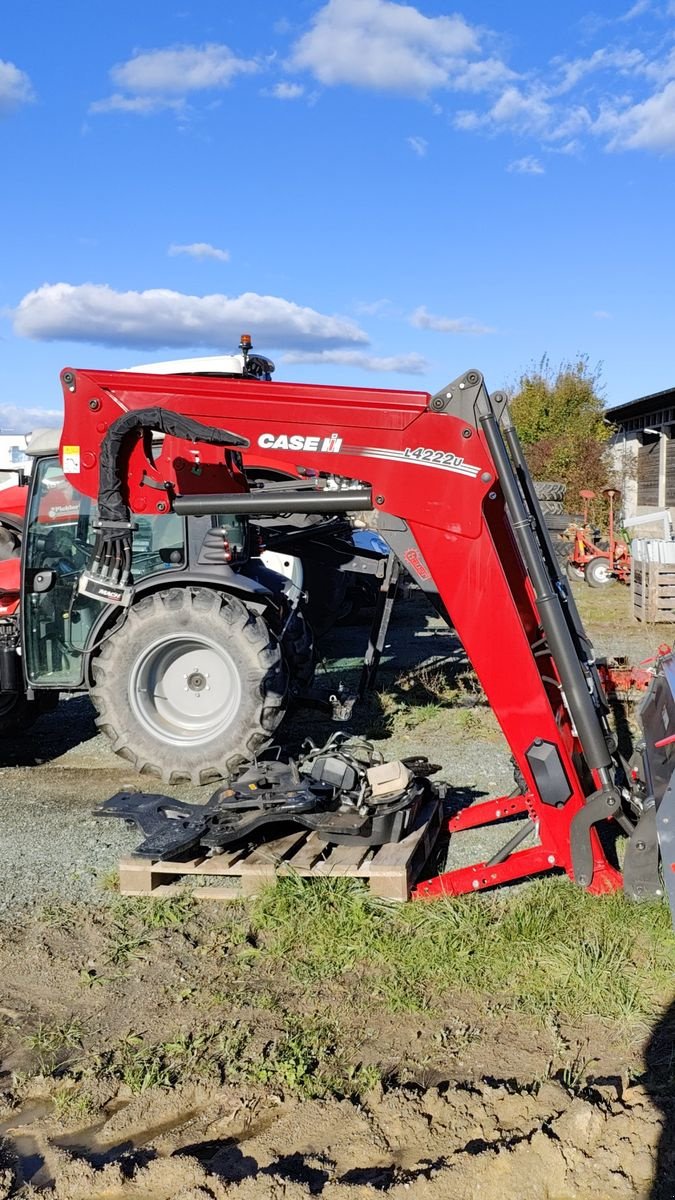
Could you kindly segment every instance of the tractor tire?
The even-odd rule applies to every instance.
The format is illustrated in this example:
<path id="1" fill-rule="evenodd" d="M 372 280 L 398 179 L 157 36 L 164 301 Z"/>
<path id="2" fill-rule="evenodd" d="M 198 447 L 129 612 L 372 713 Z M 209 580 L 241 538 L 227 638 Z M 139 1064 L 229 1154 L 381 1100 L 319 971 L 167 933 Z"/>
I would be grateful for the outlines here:
<path id="1" fill-rule="evenodd" d="M 287 675 L 279 645 L 264 620 L 236 597 L 202 587 L 170 588 L 147 597 L 131 607 L 126 620 L 104 645 L 93 666 L 92 700 L 98 712 L 97 724 L 112 742 L 114 751 L 133 764 L 138 771 L 156 776 L 168 784 L 186 779 L 198 785 L 229 776 L 267 744 L 286 711 Z"/>
<path id="2" fill-rule="evenodd" d="M 550 500 L 541 500 L 540 498 L 539 502 L 542 513 L 546 515 L 560 515 L 564 513 L 564 504 L 562 500 L 558 500 L 554 501 Z"/>
<path id="3" fill-rule="evenodd" d="M 579 524 L 583 521 L 581 515 L 564 512 L 559 514 L 547 513 L 544 514 L 545 526 L 552 532 L 561 534 L 572 524 Z"/>
<path id="4" fill-rule="evenodd" d="M 310 687 L 314 679 L 315 661 L 314 640 L 312 630 L 301 611 L 296 609 L 289 622 L 282 643 L 284 655 L 289 671 L 292 684 L 295 691 L 306 689 Z"/>
<path id="5" fill-rule="evenodd" d="M 23 526 L 21 521 L 11 514 L 0 512 L 0 561 L 5 561 L 11 557 L 20 557 Z"/>
<path id="6" fill-rule="evenodd" d="M 612 585 L 616 582 L 615 576 L 610 572 L 607 558 L 597 556 L 590 559 L 585 567 L 584 576 L 587 583 L 590 587 L 596 588 L 600 588 Z"/>
<path id="7" fill-rule="evenodd" d="M 568 579 L 573 582 L 583 581 L 585 578 L 585 572 L 583 567 L 577 565 L 571 561 L 567 560 L 566 569 Z"/>
<path id="8" fill-rule="evenodd" d="M 17 693 L 0 693 L 0 738 L 13 737 L 20 735 L 32 727 L 35 722 L 43 713 L 51 711 L 57 706 L 59 695 L 57 691 L 44 691 L 36 694 L 34 699 L 28 700 L 25 695 Z"/>
<path id="9" fill-rule="evenodd" d="M 571 540 L 561 539 L 557 540 L 553 540 L 553 547 L 556 558 L 561 569 L 564 572 L 566 564 L 569 559 L 569 554 L 572 549 L 574 544 Z"/>
<path id="10" fill-rule="evenodd" d="M 566 484 L 554 481 L 535 481 L 534 485 L 536 495 L 540 500 L 549 501 L 564 501 L 566 493 Z"/>

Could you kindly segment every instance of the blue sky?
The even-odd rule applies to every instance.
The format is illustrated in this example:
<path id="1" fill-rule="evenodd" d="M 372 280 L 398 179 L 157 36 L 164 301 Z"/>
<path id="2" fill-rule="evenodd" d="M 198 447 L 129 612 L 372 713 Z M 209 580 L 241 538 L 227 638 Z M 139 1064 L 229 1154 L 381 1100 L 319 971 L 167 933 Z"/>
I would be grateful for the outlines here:
<path id="1" fill-rule="evenodd" d="M 435 390 L 471 365 L 483 370 L 491 391 L 508 384 L 546 352 L 554 363 L 581 353 L 602 364 L 609 405 L 674 385 L 675 0 L 558 5 L 432 0 L 406 5 L 386 0 L 117 0 L 113 5 L 96 0 L 5 0 L 0 17 L 0 151 L 4 165 L 0 214 L 0 426 L 26 429 L 59 411 L 58 371 L 64 366 L 108 367 L 233 349 L 243 329 L 277 362 L 277 378 Z"/>

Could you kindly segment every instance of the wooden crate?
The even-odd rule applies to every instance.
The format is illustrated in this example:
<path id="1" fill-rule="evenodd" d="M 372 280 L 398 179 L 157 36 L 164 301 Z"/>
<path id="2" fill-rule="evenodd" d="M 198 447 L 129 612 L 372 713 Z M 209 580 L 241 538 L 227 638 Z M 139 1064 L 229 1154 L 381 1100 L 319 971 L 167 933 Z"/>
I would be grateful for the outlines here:
<path id="1" fill-rule="evenodd" d="M 638 562 L 634 560 L 632 564 L 631 577 L 631 586 L 633 613 L 637 620 L 648 623 L 675 623 L 675 564 L 654 562 Z"/>
<path id="2" fill-rule="evenodd" d="M 440 830 L 442 806 L 438 800 L 431 800 L 422 808 L 411 831 L 402 841 L 375 848 L 323 844 L 315 832 L 297 830 L 285 836 L 258 844 L 254 849 L 244 846 L 210 858 L 198 857 L 184 861 L 157 861 L 136 857 L 123 858 L 119 865 L 119 884 L 122 895 L 163 897 L 184 890 L 190 876 L 202 876 L 210 885 L 193 888 L 195 898 L 221 900 L 253 895 L 282 875 L 294 874 L 314 878 L 348 876 L 366 880 L 373 895 L 393 900 L 406 901 L 430 854 Z M 212 884 L 217 877 L 230 877 L 233 883 L 222 887 Z"/>

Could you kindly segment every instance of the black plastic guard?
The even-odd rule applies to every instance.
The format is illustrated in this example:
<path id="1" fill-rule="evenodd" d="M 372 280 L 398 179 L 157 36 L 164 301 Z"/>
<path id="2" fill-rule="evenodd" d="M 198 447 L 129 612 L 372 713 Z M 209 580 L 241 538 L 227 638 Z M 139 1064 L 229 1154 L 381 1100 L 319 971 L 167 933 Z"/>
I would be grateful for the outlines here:
<path id="1" fill-rule="evenodd" d="M 673 921 L 675 925 L 675 769 L 667 784 L 656 814 L 656 828 L 661 856 L 664 883 L 670 906 Z"/>

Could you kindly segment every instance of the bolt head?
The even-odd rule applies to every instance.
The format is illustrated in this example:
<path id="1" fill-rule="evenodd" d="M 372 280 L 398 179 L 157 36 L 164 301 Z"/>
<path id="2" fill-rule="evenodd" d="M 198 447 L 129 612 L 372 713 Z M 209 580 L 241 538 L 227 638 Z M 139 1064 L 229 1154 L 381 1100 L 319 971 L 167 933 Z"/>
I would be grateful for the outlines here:
<path id="1" fill-rule="evenodd" d="M 478 880 L 473 880 L 472 885 L 472 889 L 477 890 L 478 889 L 480 885 Z"/>

